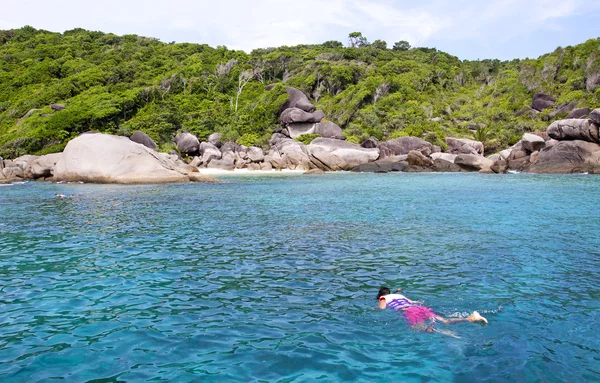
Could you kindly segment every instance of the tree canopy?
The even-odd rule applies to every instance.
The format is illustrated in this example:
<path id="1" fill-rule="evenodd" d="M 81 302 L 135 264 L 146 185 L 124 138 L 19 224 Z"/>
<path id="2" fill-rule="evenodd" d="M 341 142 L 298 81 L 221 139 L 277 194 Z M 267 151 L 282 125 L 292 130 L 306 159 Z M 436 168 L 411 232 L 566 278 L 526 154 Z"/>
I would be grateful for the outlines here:
<path id="1" fill-rule="evenodd" d="M 592 39 L 579 45 L 560 48 L 536 59 L 506 61 L 492 60 L 464 61 L 433 48 L 411 48 L 407 42 L 397 42 L 391 50 L 381 39 L 369 45 L 360 32 L 351 33 L 355 47 L 345 47 L 335 40 L 315 45 L 257 49 L 249 53 L 201 44 L 165 43 L 153 38 L 74 29 L 61 34 L 25 27 L 20 29 L 0 31 L 0 155 L 9 158 L 24 154 L 40 154 L 60 151 L 68 141 L 82 132 L 92 130 L 122 135 L 141 130 L 155 140 L 163 150 L 171 149 L 173 136 L 180 131 L 189 131 L 204 139 L 213 132 L 221 132 L 223 139 L 264 146 L 278 124 L 278 115 L 287 98 L 285 85 L 301 89 L 328 118 L 342 127 L 348 140 L 357 143 L 371 136 L 382 140 L 405 135 L 418 136 L 442 147 L 446 136 L 475 137 L 473 126 L 485 126 L 488 150 L 501 149 L 516 142 L 526 132 L 546 128 L 548 120 L 564 117 L 564 113 L 551 116 L 550 111 L 519 113 L 529 107 L 536 91 L 552 95 L 561 104 L 577 101 L 579 107 L 598 107 L 600 91 L 600 39 Z M 50 104 L 64 104 L 65 110 L 54 111 Z M 271 91 L 266 90 L 267 84 L 277 84 Z"/>

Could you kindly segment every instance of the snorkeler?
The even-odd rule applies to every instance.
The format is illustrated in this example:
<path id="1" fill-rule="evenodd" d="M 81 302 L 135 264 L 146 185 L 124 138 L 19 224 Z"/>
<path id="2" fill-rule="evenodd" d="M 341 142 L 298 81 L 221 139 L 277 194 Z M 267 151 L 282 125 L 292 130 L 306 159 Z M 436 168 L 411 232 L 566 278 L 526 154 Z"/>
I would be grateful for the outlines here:
<path id="1" fill-rule="evenodd" d="M 430 308 L 420 305 L 424 302 L 413 301 L 400 294 L 391 294 L 389 287 L 381 287 L 377 296 L 379 309 L 385 309 L 389 307 L 395 310 L 403 313 L 412 329 L 430 332 L 439 332 L 448 335 L 455 336 L 453 333 L 439 330 L 434 328 L 436 321 L 446 324 L 451 324 L 463 322 L 477 322 L 488 323 L 487 319 L 482 317 L 476 310 L 466 318 L 445 318 L 435 313 Z M 424 322 L 429 321 L 429 326 Z M 397 291 L 401 291 L 400 287 Z"/>

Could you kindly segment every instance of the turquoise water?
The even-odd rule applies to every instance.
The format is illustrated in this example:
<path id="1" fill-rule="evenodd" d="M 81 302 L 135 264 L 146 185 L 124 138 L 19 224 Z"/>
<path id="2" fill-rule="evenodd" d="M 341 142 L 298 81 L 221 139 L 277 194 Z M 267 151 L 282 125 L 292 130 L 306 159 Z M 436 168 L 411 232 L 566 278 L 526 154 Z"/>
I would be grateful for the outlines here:
<path id="1" fill-rule="evenodd" d="M 293 382 L 321 381 L 422 382 L 600 381 L 600 238 L 600 178 L 596 176 L 564 176 L 449 174 L 333 174 L 322 176 L 268 176 L 224 177 L 225 183 L 148 186 L 114 186 L 31 183 L 0 188 L 0 380 L 4 382 L 66 381 L 71 382 L 147 381 L 206 382 L 244 381 Z M 477 309 L 489 319 L 490 325 L 463 323 L 445 327 L 461 338 L 412 331 L 396 312 L 373 310 L 376 292 L 382 284 L 402 288 L 408 297 L 421 300 L 442 315 L 456 318 Z M 68 199 L 55 198 L 54 193 L 68 194 Z"/>

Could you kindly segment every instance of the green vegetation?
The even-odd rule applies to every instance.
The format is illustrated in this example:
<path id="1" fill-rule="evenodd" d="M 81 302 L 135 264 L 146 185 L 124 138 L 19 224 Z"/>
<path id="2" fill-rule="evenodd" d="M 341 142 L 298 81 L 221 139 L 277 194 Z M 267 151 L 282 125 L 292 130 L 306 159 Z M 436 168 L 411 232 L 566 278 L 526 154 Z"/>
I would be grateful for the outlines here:
<path id="1" fill-rule="evenodd" d="M 303 134 L 298 137 L 294 140 L 301 142 L 306 145 L 310 144 L 314 139 L 321 137 L 321 135 L 319 134 Z"/>
<path id="2" fill-rule="evenodd" d="M 349 140 L 358 143 L 372 135 L 381 140 L 407 135 L 418 136 L 442 146 L 446 136 L 483 138 L 492 149 L 500 149 L 514 143 L 526 132 L 546 128 L 549 123 L 528 112 L 516 118 L 514 113 L 529 107 L 534 93 L 540 91 L 554 96 L 561 103 L 579 101 L 578 107 L 598 107 L 600 94 L 600 39 L 592 39 L 580 45 L 561 48 L 539 58 L 503 62 L 496 60 L 464 61 L 432 48 L 413 48 L 405 41 L 396 42 L 390 50 L 382 39 L 371 43 L 358 31 L 349 35 L 350 48 L 335 40 L 321 44 L 261 49 L 248 53 L 199 44 L 167 44 L 155 39 L 132 35 L 121 36 L 77 29 L 60 34 L 25 27 L 20 29 L 0 31 L 0 155 L 9 158 L 24 154 L 36 154 L 60 151 L 68 141 L 82 132 L 92 130 L 124 135 L 140 129 L 152 137 L 161 148 L 168 148 L 177 131 L 190 131 L 202 140 L 214 132 L 221 132 L 223 140 L 235 140 L 244 145 L 265 145 L 278 124 L 278 113 L 286 100 L 285 85 L 301 89 L 328 118 L 342 127 Z M 53 111 L 49 105 L 55 103 L 65 104 L 65 110 Z M 474 133 L 468 125 L 486 126 Z M 279 84 L 269 92 L 264 88 L 271 83 Z"/>

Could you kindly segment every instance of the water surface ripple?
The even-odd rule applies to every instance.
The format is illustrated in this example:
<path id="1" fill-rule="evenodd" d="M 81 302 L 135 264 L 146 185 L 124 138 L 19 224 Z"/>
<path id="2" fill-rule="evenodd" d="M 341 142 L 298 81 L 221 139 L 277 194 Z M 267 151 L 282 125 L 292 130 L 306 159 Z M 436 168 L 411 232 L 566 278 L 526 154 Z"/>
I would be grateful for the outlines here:
<path id="1" fill-rule="evenodd" d="M 275 382 L 338 381 L 575 382 L 600 380 L 600 300 L 599 177 L 574 175 L 548 176 L 522 175 L 490 176 L 475 174 L 332 174 L 323 176 L 267 176 L 225 177 L 226 183 L 149 186 L 117 186 L 29 183 L 0 188 L 0 378 L 3 382 L 88 381 L 170 381 L 183 382 L 264 381 Z M 490 325 L 457 324 L 451 327 L 461 339 L 412 331 L 395 312 L 374 310 L 376 290 L 383 284 L 403 288 L 408 297 L 425 300 L 426 304 L 445 316 L 463 316 L 475 308 L 489 317 Z M 55 193 L 67 194 L 69 198 L 57 199 Z"/>

